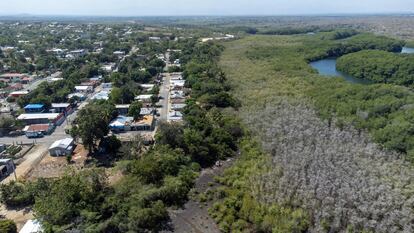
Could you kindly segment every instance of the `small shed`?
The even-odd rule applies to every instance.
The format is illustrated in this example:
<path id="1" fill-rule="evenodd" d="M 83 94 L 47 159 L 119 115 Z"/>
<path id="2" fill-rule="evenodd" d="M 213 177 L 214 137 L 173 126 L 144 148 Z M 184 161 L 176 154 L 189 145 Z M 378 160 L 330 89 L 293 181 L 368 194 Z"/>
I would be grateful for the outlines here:
<path id="1" fill-rule="evenodd" d="M 49 152 L 51 156 L 64 156 L 72 154 L 72 153 L 74 149 L 74 140 L 71 138 L 64 138 L 66 139 L 59 140 L 54 142 L 49 148 Z"/>
<path id="2" fill-rule="evenodd" d="M 14 164 L 12 159 L 0 159 L 0 179 L 3 179 L 10 175 L 10 174 L 14 172 Z"/>

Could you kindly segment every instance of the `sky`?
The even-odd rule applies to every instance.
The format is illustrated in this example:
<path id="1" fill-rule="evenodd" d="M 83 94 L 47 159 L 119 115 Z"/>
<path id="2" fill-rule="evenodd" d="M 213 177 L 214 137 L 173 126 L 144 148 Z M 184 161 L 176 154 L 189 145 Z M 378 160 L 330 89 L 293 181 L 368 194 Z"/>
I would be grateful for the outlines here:
<path id="1" fill-rule="evenodd" d="M 414 13 L 414 0 L 204 0 L 202 1 L 198 0 L 0 0 L 0 15 L 30 14 L 39 15 L 79 15 L 102 16 L 169 16 L 210 15 L 295 15 L 340 14 L 364 14 L 387 13 Z"/>

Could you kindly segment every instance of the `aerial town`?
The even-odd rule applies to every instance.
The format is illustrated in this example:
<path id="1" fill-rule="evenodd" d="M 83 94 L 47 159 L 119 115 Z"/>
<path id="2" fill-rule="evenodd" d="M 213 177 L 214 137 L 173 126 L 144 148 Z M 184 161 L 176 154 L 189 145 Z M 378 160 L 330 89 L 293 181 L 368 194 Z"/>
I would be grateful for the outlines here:
<path id="1" fill-rule="evenodd" d="M 61 0 L 5 0 L 0 9 L 0 233 L 342 233 L 414 233 L 414 5 L 403 1 L 367 0 L 330 1 L 326 0 L 304 1 L 263 0 L 259 1 L 212 0 L 201 2 L 177 1 Z M 344 9 L 347 14 L 338 13 L 337 8 Z"/>
<path id="2" fill-rule="evenodd" d="M 159 150 L 167 156 L 174 147 L 154 144 L 168 144 L 186 128 L 183 118 L 185 111 L 194 112 L 196 121 L 206 113 L 197 113 L 199 104 L 208 109 L 227 101 L 231 101 L 231 97 L 226 95 L 209 96 L 210 89 L 222 90 L 213 81 L 200 85 L 196 78 L 210 68 L 202 67 L 193 61 L 194 46 L 209 48 L 209 42 L 235 39 L 233 35 L 216 33 L 206 38 L 194 36 L 193 31 L 172 27 L 152 27 L 133 22 L 110 24 L 99 23 L 34 21 L 28 22 L 10 22 L 1 23 L 0 44 L 0 177 L 4 199 L 9 187 L 16 187 L 19 195 L 23 195 L 21 187 L 34 184 L 46 179 L 50 182 L 57 182 L 73 172 L 80 175 L 91 170 L 102 176 L 100 169 L 114 181 L 126 175 L 118 171 L 124 162 L 141 161 L 141 157 Z M 45 223 L 34 217 L 36 211 L 24 209 L 11 210 L 12 205 L 20 208 L 32 202 L 25 199 L 15 202 L 5 201 L 0 209 L 0 214 L 14 221 L 20 232 L 36 232 L 45 230 Z M 193 78 L 191 86 L 185 79 L 181 59 L 186 63 L 194 63 L 194 70 L 187 73 L 188 77 Z M 199 163 L 214 164 L 214 160 L 199 158 Z M 200 96 L 200 101 L 190 96 Z M 192 86 L 196 87 L 192 94 Z"/>

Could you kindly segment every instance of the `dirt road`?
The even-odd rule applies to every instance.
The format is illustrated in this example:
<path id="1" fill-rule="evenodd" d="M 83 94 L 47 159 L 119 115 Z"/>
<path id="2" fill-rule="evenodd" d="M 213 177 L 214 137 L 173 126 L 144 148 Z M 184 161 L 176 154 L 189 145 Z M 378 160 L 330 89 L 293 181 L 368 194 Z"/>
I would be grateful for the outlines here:
<path id="1" fill-rule="evenodd" d="M 213 203 L 201 203 L 196 200 L 190 200 L 184 205 L 183 209 L 175 210 L 170 210 L 170 216 L 171 220 L 172 230 L 166 232 L 189 233 L 220 233 L 219 228 L 212 218 L 208 215 L 208 209 Z M 228 167 L 233 163 L 234 159 L 223 162 L 223 165 L 219 167 L 215 167 L 203 170 L 200 176 L 196 181 L 195 188 L 197 193 L 205 193 L 207 189 L 211 188 L 209 184 L 214 181 L 214 177 L 222 174 L 224 170 Z"/>
<path id="2" fill-rule="evenodd" d="M 16 167 L 16 171 L 17 179 L 21 179 L 26 177 L 35 166 L 40 163 L 40 162 L 48 152 L 48 148 L 44 145 L 37 145 L 32 148 L 32 150 L 24 157 L 24 161 Z M 15 180 L 15 178 L 13 174 L 11 174 L 5 179 L 0 183 L 4 183 L 2 184 L 8 183 L 13 180 Z"/>

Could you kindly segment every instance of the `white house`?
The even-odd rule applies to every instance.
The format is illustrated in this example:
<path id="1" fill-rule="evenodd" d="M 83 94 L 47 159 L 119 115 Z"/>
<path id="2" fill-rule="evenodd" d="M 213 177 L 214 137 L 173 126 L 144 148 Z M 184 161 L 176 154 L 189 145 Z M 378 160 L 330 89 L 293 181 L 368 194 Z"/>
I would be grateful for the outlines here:
<path id="1" fill-rule="evenodd" d="M 151 102 L 151 97 L 154 96 L 150 94 L 148 95 L 140 95 L 135 97 L 135 100 L 138 100 L 142 102 L 147 103 Z"/>
<path id="2" fill-rule="evenodd" d="M 77 92 L 84 92 L 82 93 L 92 92 L 93 90 L 93 86 L 75 86 L 76 93 Z"/>
<path id="3" fill-rule="evenodd" d="M 72 153 L 74 149 L 74 140 L 71 138 L 64 138 L 66 139 L 59 140 L 54 142 L 49 148 L 49 152 L 51 156 L 64 156 L 72 154 Z"/>

